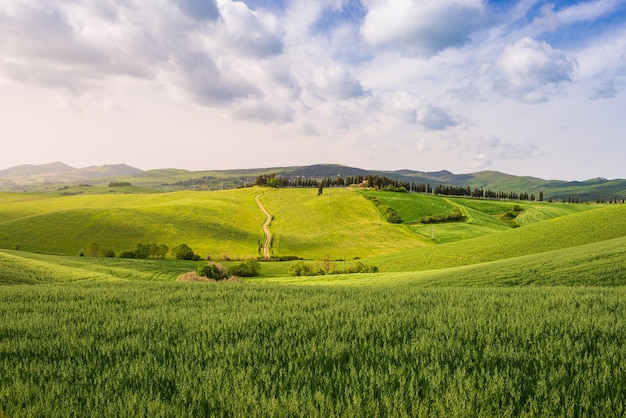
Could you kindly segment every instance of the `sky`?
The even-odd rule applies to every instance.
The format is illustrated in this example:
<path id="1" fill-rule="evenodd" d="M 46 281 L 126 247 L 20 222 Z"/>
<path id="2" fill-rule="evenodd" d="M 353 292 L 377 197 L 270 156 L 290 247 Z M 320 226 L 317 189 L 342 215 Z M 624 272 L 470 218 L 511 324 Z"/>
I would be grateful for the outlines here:
<path id="1" fill-rule="evenodd" d="M 278 167 L 315 164 L 340 164 L 373 170 L 451 171 L 458 174 L 487 170 L 552 179 L 626 178 L 626 0 L 543 1 L 539 0 L 69 0 L 0 0 L 0 169 L 23 164 L 40 164 L 62 161 L 75 167 L 124 163 L 141 169 L 176 168 L 195 170 Z"/>

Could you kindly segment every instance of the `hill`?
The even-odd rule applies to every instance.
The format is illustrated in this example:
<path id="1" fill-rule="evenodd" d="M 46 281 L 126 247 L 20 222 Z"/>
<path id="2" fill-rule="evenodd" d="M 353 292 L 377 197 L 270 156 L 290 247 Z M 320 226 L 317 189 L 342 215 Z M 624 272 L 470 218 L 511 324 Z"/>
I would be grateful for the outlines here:
<path id="1" fill-rule="evenodd" d="M 0 170 L 0 186 L 4 188 L 9 187 L 13 188 L 18 187 L 48 184 L 75 184 L 92 180 L 97 179 L 111 178 L 136 175 L 142 172 L 142 170 L 123 164 L 96 166 L 91 166 L 83 168 L 75 168 L 60 162 L 55 162 L 50 164 L 38 165 L 22 165 L 9 168 L 4 170 Z"/>
<path id="2" fill-rule="evenodd" d="M 59 162 L 43 165 L 22 165 L 0 171 L 0 190 L 31 189 L 41 185 L 66 186 L 74 186 L 80 183 L 91 182 L 98 184 L 104 184 L 113 180 L 130 182 L 135 185 L 162 191 L 185 190 L 221 190 L 254 185 L 258 176 L 270 174 L 292 179 L 317 179 L 380 176 L 407 183 L 428 184 L 434 188 L 439 185 L 476 188 L 496 191 L 535 194 L 544 193 L 546 199 L 563 200 L 576 199 L 583 201 L 626 199 L 626 180 L 622 179 L 609 180 L 601 178 L 596 178 L 583 181 L 546 180 L 528 176 L 517 176 L 494 171 L 484 171 L 467 174 L 455 174 L 446 170 L 435 172 L 426 172 L 403 169 L 394 171 L 376 170 L 368 170 L 335 164 L 319 164 L 307 166 L 272 167 L 266 168 L 192 171 L 172 168 L 143 171 L 123 164 L 114 165 L 94 166 L 78 169 Z"/>

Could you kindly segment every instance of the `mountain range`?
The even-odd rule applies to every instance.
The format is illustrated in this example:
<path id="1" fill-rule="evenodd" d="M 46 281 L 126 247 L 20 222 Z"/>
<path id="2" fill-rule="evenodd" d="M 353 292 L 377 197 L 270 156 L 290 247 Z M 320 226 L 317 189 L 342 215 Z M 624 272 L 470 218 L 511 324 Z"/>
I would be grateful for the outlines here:
<path id="1" fill-rule="evenodd" d="M 78 185 L 87 183 L 104 184 L 117 179 L 148 187 L 173 184 L 189 186 L 200 182 L 206 185 L 209 189 L 221 186 L 234 187 L 250 183 L 259 175 L 272 173 L 281 176 L 313 178 L 318 179 L 340 176 L 349 177 L 375 175 L 384 176 L 400 181 L 435 185 L 446 185 L 488 189 L 496 191 L 509 191 L 535 193 L 543 190 L 549 197 L 558 198 L 576 197 L 583 199 L 626 199 L 626 180 L 597 178 L 581 181 L 545 180 L 540 178 L 527 176 L 516 176 L 495 171 L 483 171 L 466 174 L 455 174 L 445 170 L 434 172 L 407 170 L 384 171 L 363 169 L 334 164 L 320 164 L 305 166 L 203 171 L 191 171 L 180 169 L 161 169 L 145 171 L 125 164 L 94 166 L 75 168 L 61 162 L 54 162 L 49 164 L 37 165 L 19 165 L 0 171 L 0 189 L 9 190 L 26 190 L 44 186 Z"/>

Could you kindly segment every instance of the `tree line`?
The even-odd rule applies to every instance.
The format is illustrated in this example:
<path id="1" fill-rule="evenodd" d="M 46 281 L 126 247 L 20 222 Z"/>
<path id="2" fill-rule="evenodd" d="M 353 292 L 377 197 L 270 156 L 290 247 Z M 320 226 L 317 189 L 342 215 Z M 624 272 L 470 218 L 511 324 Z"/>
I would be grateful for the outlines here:
<path id="1" fill-rule="evenodd" d="M 336 177 L 328 177 L 320 180 L 311 178 L 297 177 L 283 177 L 273 173 L 259 175 L 254 185 L 272 187 L 292 187 L 315 188 L 320 190 L 324 187 L 339 187 L 356 185 L 373 189 L 402 192 L 410 192 L 432 194 L 450 196 L 484 198 L 490 199 L 543 201 L 544 197 L 543 191 L 539 192 L 537 197 L 534 193 L 506 191 L 495 191 L 488 189 L 476 188 L 465 186 L 438 185 L 433 188 L 430 183 L 418 183 L 399 180 L 377 175 Z"/>

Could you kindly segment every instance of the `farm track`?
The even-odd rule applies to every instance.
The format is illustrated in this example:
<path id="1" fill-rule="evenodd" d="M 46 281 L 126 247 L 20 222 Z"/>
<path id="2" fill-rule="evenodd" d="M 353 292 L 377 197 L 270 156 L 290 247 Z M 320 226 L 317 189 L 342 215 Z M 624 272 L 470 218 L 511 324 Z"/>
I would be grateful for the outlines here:
<path id="1" fill-rule="evenodd" d="M 260 210 L 264 213 L 266 217 L 265 221 L 263 225 L 263 229 L 265 236 L 265 241 L 263 247 L 263 254 L 265 259 L 270 259 L 270 247 L 272 238 L 270 229 L 269 228 L 272 220 L 272 216 L 267 210 L 261 202 L 260 198 L 265 193 L 255 196 L 255 201 Z"/>

